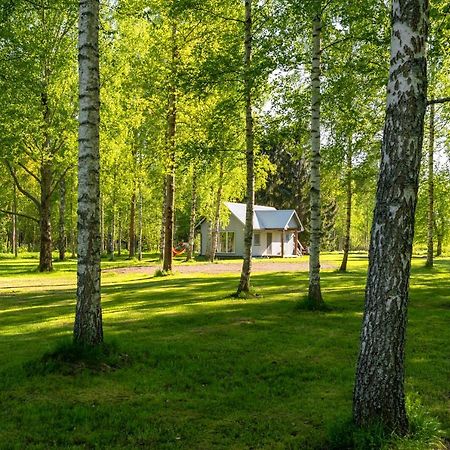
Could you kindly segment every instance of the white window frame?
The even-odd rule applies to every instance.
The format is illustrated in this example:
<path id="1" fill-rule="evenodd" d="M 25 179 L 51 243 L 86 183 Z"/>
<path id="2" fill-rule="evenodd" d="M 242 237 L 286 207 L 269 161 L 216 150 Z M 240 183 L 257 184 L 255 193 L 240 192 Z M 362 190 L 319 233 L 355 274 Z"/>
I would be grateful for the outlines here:
<path id="1" fill-rule="evenodd" d="M 261 233 L 259 232 L 254 232 L 253 238 L 253 245 L 256 247 L 260 247 L 261 245 Z"/>

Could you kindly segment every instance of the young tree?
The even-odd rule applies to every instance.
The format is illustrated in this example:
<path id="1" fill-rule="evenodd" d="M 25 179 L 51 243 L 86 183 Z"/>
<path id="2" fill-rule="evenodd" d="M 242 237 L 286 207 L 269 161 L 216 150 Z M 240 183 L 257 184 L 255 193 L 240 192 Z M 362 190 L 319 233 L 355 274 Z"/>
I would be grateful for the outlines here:
<path id="1" fill-rule="evenodd" d="M 353 415 L 356 425 L 365 426 L 379 422 L 389 429 L 404 435 L 408 428 L 404 394 L 404 350 L 409 279 L 414 229 L 414 217 L 417 195 L 427 91 L 427 78 L 425 52 L 427 33 L 428 0 L 394 0 L 392 4 L 391 63 L 387 91 L 387 101 L 377 198 L 372 229 L 364 315 L 353 400 Z"/>
<path id="2" fill-rule="evenodd" d="M 427 176 L 428 192 L 428 199 L 427 232 L 427 254 L 426 267 L 433 267 L 434 261 L 434 256 L 433 252 L 434 248 L 434 178 L 434 154 L 435 132 L 435 105 L 431 103 L 429 110 L 429 129 L 428 152 L 428 172 Z"/>
<path id="3" fill-rule="evenodd" d="M 66 223 L 66 181 L 64 176 L 60 181 L 59 185 L 60 189 L 59 210 L 59 233 L 58 240 L 59 260 L 64 262 L 65 256 L 67 243 L 66 228 L 65 221 Z"/>
<path id="4" fill-rule="evenodd" d="M 352 164 L 351 139 L 346 154 L 346 178 L 345 182 L 346 186 L 346 220 L 345 224 L 344 247 L 344 253 L 343 257 L 339 271 L 344 272 L 347 270 L 348 257 L 350 249 L 350 235 L 351 229 L 352 207 L 352 195 L 353 191 L 352 186 Z"/>
<path id="5" fill-rule="evenodd" d="M 100 280 L 100 255 L 99 190 L 99 126 L 100 122 L 99 111 L 99 62 L 98 39 L 99 15 L 99 0 L 80 0 L 79 5 L 79 131 L 78 186 L 78 254 L 77 277 L 77 297 L 76 314 L 74 328 L 74 342 L 85 345 L 97 345 L 103 342 L 103 337 Z"/>

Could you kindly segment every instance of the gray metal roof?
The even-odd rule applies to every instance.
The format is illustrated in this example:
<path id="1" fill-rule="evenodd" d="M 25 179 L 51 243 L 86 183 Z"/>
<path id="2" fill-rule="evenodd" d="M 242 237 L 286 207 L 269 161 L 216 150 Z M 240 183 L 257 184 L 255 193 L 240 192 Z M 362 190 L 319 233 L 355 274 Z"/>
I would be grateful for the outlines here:
<path id="1" fill-rule="evenodd" d="M 303 231 L 303 227 L 295 210 L 277 210 L 276 208 L 258 205 L 254 205 L 253 228 L 256 230 L 272 229 L 285 230 L 289 228 L 289 223 L 293 218 L 296 226 L 290 228 L 296 228 Z M 238 203 L 225 202 L 225 204 L 236 218 L 243 224 L 245 224 L 246 208 L 246 204 Z"/>

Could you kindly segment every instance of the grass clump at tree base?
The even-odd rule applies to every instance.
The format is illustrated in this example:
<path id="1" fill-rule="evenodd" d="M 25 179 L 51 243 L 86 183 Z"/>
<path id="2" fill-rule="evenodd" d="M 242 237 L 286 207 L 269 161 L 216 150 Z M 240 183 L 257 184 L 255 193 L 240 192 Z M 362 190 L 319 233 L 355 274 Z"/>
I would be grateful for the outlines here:
<path id="1" fill-rule="evenodd" d="M 315 311 L 328 312 L 333 311 L 333 308 L 324 302 L 317 302 L 313 300 L 308 296 L 306 295 L 298 301 L 295 305 L 295 309 L 298 311 Z"/>
<path id="2" fill-rule="evenodd" d="M 169 270 L 159 269 L 155 271 L 154 276 L 154 277 L 158 278 L 159 277 L 164 277 L 173 276 L 174 274 L 174 272 Z"/>
<path id="3" fill-rule="evenodd" d="M 443 434 L 440 428 L 438 420 L 431 416 L 429 412 L 425 409 L 417 395 L 409 395 L 406 400 L 406 405 L 409 422 L 409 433 L 405 436 L 400 436 L 387 430 L 380 422 L 366 428 L 361 428 L 356 426 L 351 419 L 336 424 L 329 429 L 329 450 L 445 450 L 448 448 L 443 438 Z"/>
<path id="4" fill-rule="evenodd" d="M 28 376 L 39 375 L 43 375 L 51 373 L 57 373 L 65 375 L 75 375 L 85 370 L 87 370 L 92 373 L 108 372 L 129 365 L 130 361 L 129 355 L 120 351 L 116 341 L 101 344 L 96 346 L 88 346 L 75 343 L 68 340 L 60 343 L 56 346 L 54 350 L 48 352 L 38 359 L 27 362 L 23 365 Z"/>

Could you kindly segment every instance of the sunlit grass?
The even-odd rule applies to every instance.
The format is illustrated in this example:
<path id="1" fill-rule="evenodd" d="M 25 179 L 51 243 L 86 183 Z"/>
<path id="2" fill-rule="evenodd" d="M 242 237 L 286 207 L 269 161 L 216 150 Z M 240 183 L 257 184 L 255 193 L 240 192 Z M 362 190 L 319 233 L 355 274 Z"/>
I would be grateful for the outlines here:
<path id="1" fill-rule="evenodd" d="M 228 297 L 236 288 L 239 275 L 177 275 L 167 278 L 157 278 L 144 274 L 105 272 L 103 276 L 103 304 L 105 337 L 116 342 L 121 352 L 129 356 L 131 364 L 98 372 L 30 374 L 26 367 L 71 337 L 75 304 L 75 261 L 70 261 L 61 271 L 56 262 L 53 274 L 40 274 L 34 271 L 36 260 L 22 257 L 18 261 L 0 258 L 0 386 L 0 448 L 174 448 L 197 449 L 222 448 L 290 448 L 294 449 L 327 448 L 330 425 L 350 416 L 353 381 L 361 318 L 367 265 L 365 255 L 351 255 L 348 273 L 342 274 L 330 269 L 322 274 L 323 295 L 332 310 L 325 313 L 295 311 L 295 304 L 307 291 L 307 274 L 285 272 L 254 275 L 253 286 L 262 297 L 237 300 Z M 423 258 L 413 260 L 406 366 L 407 391 L 420 398 L 425 408 L 438 419 L 448 436 L 450 430 L 449 379 L 450 367 L 448 355 L 450 304 L 448 289 L 450 278 L 450 260 L 438 259 L 434 270 L 423 269 Z M 340 261 L 340 254 L 324 254 L 323 261 Z"/>

